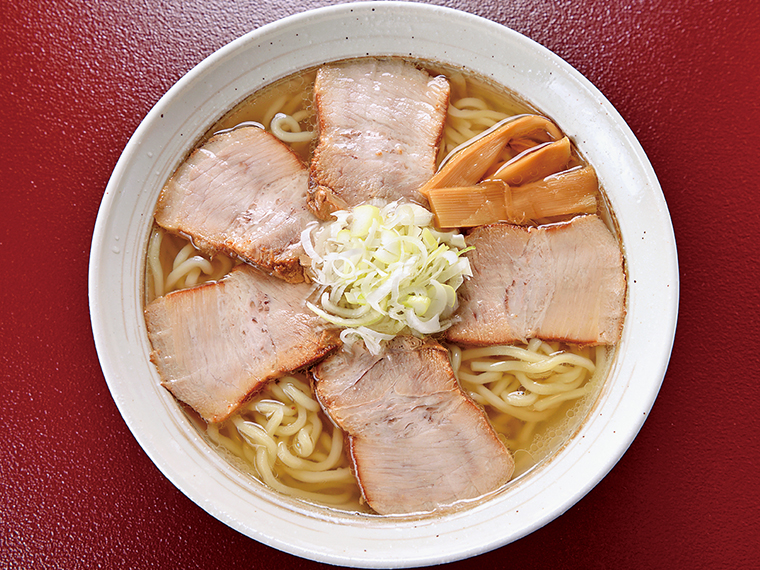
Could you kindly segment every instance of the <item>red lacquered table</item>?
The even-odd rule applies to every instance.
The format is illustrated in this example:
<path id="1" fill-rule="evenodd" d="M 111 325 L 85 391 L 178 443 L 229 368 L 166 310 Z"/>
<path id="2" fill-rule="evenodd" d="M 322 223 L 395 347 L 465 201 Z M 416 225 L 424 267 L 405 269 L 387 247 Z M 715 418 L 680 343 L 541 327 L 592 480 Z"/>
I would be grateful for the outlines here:
<path id="1" fill-rule="evenodd" d="M 0 568 L 313 568 L 321 566 L 263 546 L 218 522 L 180 493 L 154 466 L 133 439 L 111 399 L 95 353 L 87 306 L 87 268 L 91 234 L 104 188 L 123 147 L 145 114 L 174 82 L 206 56 L 238 36 L 281 17 L 332 2 L 189 2 L 132 3 L 74 0 L 55 3 L 5 0 L 0 10 L 3 223 L 0 230 L 2 383 L 0 390 Z M 760 4 L 753 1 L 664 0 L 615 2 L 611 0 L 488 2 L 464 0 L 435 3 L 472 12 L 507 25 L 546 46 L 582 72 L 611 100 L 639 138 L 658 175 L 671 213 L 678 245 L 681 285 L 679 325 L 669 369 L 657 402 L 637 439 L 610 474 L 566 514 L 520 541 L 451 567 L 574 568 L 760 568 L 759 416 L 760 412 L 759 305 L 760 167 Z"/>

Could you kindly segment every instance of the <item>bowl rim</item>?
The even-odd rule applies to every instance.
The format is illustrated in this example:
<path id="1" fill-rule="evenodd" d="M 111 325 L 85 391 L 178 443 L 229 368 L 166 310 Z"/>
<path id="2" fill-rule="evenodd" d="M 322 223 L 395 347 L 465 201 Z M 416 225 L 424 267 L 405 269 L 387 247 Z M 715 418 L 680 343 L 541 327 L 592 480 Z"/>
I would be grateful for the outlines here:
<path id="1" fill-rule="evenodd" d="M 127 426 L 151 460 L 178 489 L 214 517 L 255 540 L 297 556 L 331 564 L 360 567 L 410 567 L 449 562 L 489 551 L 525 536 L 559 516 L 592 489 L 618 461 L 640 430 L 658 394 L 669 360 L 678 316 L 678 263 L 672 224 L 656 175 L 634 134 L 608 100 L 582 75 L 552 52 L 514 30 L 472 14 L 434 5 L 392 1 L 339 4 L 295 14 L 252 31 L 217 50 L 182 77 L 151 109 L 126 145 L 105 190 L 93 232 L 88 280 L 90 314 L 96 348 L 110 392 Z M 323 47 L 321 61 L 366 55 L 421 55 L 440 45 L 446 48 L 440 60 L 467 59 L 467 66 L 485 75 L 498 65 L 497 81 L 512 79 L 520 85 L 539 85 L 547 90 L 540 95 L 523 93 L 512 83 L 507 85 L 543 110 L 558 104 L 578 105 L 577 113 L 559 123 L 599 171 L 601 179 L 613 180 L 611 173 L 624 171 L 632 177 L 609 195 L 624 245 L 629 274 L 628 313 L 621 345 L 627 347 L 613 365 L 603 402 L 595 407 L 577 435 L 549 463 L 484 503 L 431 520 L 393 517 L 353 517 L 314 509 L 277 495 L 260 486 L 246 497 L 251 485 L 193 433 L 170 395 L 158 387 L 155 369 L 147 372 L 155 380 L 150 388 L 136 386 L 131 378 L 145 374 L 147 335 L 141 329 L 141 268 L 157 189 L 211 123 L 208 118 L 229 109 L 233 88 L 239 100 L 249 93 L 244 89 L 283 78 L 315 57 L 313 43 Z M 495 63 L 494 48 L 485 48 L 493 38 L 528 60 L 533 69 L 522 69 L 513 63 Z M 253 54 L 261 58 L 247 70 L 230 70 L 231 64 Z M 596 147 L 625 149 L 621 156 L 601 155 Z M 586 138 L 591 132 L 601 137 L 593 147 Z M 641 317 L 656 315 L 656 324 Z M 542 490 L 551 481 L 552 493 Z M 500 530 L 489 528 L 497 520 Z"/>

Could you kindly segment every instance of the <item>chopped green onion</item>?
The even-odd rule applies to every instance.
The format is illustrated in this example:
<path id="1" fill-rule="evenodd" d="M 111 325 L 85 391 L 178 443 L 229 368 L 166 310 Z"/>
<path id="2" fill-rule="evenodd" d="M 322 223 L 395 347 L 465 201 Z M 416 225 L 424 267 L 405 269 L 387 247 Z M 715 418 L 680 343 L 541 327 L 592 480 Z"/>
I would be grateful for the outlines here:
<path id="1" fill-rule="evenodd" d="M 463 236 L 455 232 L 441 232 L 432 227 L 433 214 L 421 206 L 394 202 L 383 207 L 366 204 L 349 211 L 334 212 L 335 221 L 320 226 L 310 225 L 301 235 L 302 245 L 311 262 L 310 272 L 312 279 L 325 288 L 318 305 L 307 303 L 312 311 L 327 321 L 346 328 L 340 337 L 348 346 L 361 339 L 372 353 L 378 353 L 382 348 L 382 344 L 402 332 L 420 335 L 439 333 L 451 325 L 450 319 L 457 307 L 456 290 L 471 273 L 469 260 L 461 254 L 468 249 Z"/>

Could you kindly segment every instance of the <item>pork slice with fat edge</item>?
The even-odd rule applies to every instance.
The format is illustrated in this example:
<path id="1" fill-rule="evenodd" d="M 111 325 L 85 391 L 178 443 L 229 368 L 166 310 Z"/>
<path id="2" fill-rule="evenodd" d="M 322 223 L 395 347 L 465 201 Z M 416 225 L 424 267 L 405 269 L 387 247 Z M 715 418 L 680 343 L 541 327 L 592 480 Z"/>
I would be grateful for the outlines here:
<path id="1" fill-rule="evenodd" d="M 536 338 L 594 345 L 619 342 L 625 313 L 626 281 L 620 247 L 601 219 L 594 215 L 579 216 L 568 222 L 528 228 L 504 224 L 495 224 L 477 228 L 466 237 L 467 244 L 475 248 L 468 253 L 473 275 L 460 289 L 458 321 L 445 333 L 449 341 L 467 345 L 505 344 Z"/>
<path id="2" fill-rule="evenodd" d="M 267 381 L 313 363 L 340 345 L 339 332 L 308 310 L 304 303 L 311 292 L 311 286 L 304 283 L 290 284 L 261 272 L 242 263 L 220 281 L 170 293 L 151 302 L 144 311 L 152 348 L 151 359 L 157 367 L 162 383 L 175 397 L 191 406 L 208 422 L 217 422 L 226 419 L 243 402 Z"/>
<path id="3" fill-rule="evenodd" d="M 155 217 L 157 223 L 169 231 L 189 237 L 198 248 L 210 254 L 221 253 L 240 258 L 290 282 L 304 281 L 303 269 L 299 262 L 301 253 L 300 235 L 305 226 L 315 219 L 306 206 L 308 186 L 308 169 L 288 147 L 272 135 L 257 127 L 244 127 L 214 136 L 193 152 L 178 168 L 162 190 L 157 206 Z"/>
<path id="4" fill-rule="evenodd" d="M 510 479 L 514 468 L 512 456 L 496 435 L 483 412 L 460 388 L 454 376 L 446 349 L 433 340 L 401 336 L 389 342 L 384 353 L 372 356 L 364 347 L 353 346 L 352 352 L 337 351 L 313 368 L 316 395 L 328 414 L 347 434 L 350 452 L 359 484 L 369 505 L 380 514 L 401 514 L 432 511 L 468 499 L 473 499 L 498 488 Z"/>
<path id="5" fill-rule="evenodd" d="M 447 78 L 440 76 L 432 77 L 427 72 L 401 60 L 368 58 L 322 66 L 316 75 L 314 92 L 319 124 L 319 139 L 311 162 L 309 206 L 318 217 L 328 220 L 331 211 L 352 207 L 375 198 L 385 201 L 402 200 L 426 204 L 426 199 L 417 191 L 435 172 L 438 146 L 443 134 L 450 89 Z"/>

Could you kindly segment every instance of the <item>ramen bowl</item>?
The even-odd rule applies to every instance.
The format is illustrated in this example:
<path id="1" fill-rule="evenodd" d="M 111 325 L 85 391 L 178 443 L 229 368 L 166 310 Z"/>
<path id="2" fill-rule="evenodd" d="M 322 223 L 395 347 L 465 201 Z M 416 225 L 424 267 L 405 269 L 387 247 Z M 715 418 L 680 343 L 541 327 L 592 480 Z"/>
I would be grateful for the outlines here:
<path id="1" fill-rule="evenodd" d="M 252 539 L 300 557 L 333 564 L 358 567 L 412 567 L 452 561 L 476 555 L 518 540 L 562 514 L 604 477 L 631 444 L 650 411 L 666 371 L 675 330 L 678 296 L 676 248 L 669 214 L 655 174 L 635 136 L 605 97 L 573 68 L 542 46 L 503 26 L 463 12 L 417 3 L 373 2 L 328 7 L 296 15 L 262 27 L 230 43 L 200 63 L 167 92 L 145 118 L 128 143 L 107 186 L 94 231 L 89 274 L 90 308 L 96 348 L 109 389 L 128 427 L 152 461 L 174 485 L 209 514 Z M 595 402 L 571 440 L 527 474 L 480 502 L 433 517 L 369 516 L 318 507 L 277 494 L 234 467 L 204 440 L 170 393 L 164 389 L 149 358 L 151 349 L 143 316 L 145 256 L 156 202 L 164 182 L 213 123 L 249 94 L 296 71 L 327 62 L 370 55 L 412 57 L 465 68 L 506 87 L 554 120 L 595 168 L 612 211 L 624 253 L 628 282 L 626 320 L 610 373 Z"/>

